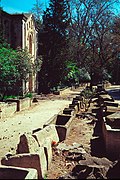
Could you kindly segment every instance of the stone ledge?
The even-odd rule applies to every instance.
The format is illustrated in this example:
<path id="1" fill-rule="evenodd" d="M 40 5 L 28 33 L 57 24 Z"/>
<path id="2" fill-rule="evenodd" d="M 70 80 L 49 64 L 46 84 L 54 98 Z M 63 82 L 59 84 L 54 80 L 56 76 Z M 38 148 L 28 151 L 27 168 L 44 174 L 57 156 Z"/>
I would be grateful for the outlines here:
<path id="1" fill-rule="evenodd" d="M 43 150 L 39 153 L 35 153 L 37 154 L 31 153 L 33 154 L 25 153 L 11 156 L 8 158 L 6 157 L 2 158 L 1 163 L 3 165 L 7 166 L 11 166 L 25 168 L 31 168 L 36 169 L 38 173 L 38 177 L 39 179 L 44 178 L 45 175 L 47 171 L 46 163 L 44 162 L 46 162 L 46 158 L 45 157 L 43 148 L 40 150 Z"/>
<path id="2" fill-rule="evenodd" d="M 44 126 L 50 126 L 48 125 L 53 124 L 55 127 L 57 131 L 59 138 L 60 143 L 61 141 L 65 140 L 68 135 L 70 130 L 70 126 L 72 121 L 75 117 L 75 114 L 74 116 L 62 114 L 57 114 L 59 115 L 56 115 L 51 118 L 50 119 Z"/>
<path id="3" fill-rule="evenodd" d="M 38 174 L 36 169 L 30 168 L 21 168 L 10 166 L 5 166 L 1 165 L 0 168 L 0 179 L 38 179 Z"/>
<path id="4" fill-rule="evenodd" d="M 15 112 L 24 110 L 30 108 L 32 104 L 32 99 L 30 98 L 27 98 L 23 99 L 9 99 L 5 101 L 7 102 L 0 102 L 0 119 L 5 118 L 12 116 Z"/>

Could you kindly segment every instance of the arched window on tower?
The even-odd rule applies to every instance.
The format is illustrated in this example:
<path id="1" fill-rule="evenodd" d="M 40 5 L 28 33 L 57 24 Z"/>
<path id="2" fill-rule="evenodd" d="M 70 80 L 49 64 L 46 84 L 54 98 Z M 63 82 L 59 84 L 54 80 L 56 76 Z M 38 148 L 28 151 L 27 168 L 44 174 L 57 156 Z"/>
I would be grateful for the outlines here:
<path id="1" fill-rule="evenodd" d="M 29 53 L 32 54 L 32 36 L 30 34 L 29 39 Z"/>

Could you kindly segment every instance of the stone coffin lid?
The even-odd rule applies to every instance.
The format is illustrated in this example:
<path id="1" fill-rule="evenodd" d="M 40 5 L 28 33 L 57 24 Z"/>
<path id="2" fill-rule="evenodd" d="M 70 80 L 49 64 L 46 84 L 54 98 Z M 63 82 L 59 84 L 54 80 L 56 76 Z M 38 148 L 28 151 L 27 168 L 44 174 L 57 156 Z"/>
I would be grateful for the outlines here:
<path id="1" fill-rule="evenodd" d="M 106 123 L 112 127 L 110 128 L 114 128 L 117 129 L 115 128 L 120 129 L 120 112 L 116 112 L 112 114 L 107 116 L 106 119 Z"/>
<path id="2" fill-rule="evenodd" d="M 112 114 L 107 116 L 107 118 L 114 119 L 120 119 L 120 112 L 116 112 Z"/>

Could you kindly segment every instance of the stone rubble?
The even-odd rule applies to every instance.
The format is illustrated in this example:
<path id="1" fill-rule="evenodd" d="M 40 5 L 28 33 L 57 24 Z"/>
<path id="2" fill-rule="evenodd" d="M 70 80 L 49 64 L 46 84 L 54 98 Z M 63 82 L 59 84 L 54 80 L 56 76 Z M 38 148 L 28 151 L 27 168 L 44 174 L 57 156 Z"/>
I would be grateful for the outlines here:
<path id="1" fill-rule="evenodd" d="M 72 145 L 67 145 L 64 143 L 60 143 L 60 144 L 56 146 L 54 150 L 55 150 L 58 156 L 64 156 L 66 161 L 67 161 L 66 166 L 73 165 L 75 165 L 74 166 L 71 172 L 62 176 L 61 176 L 57 179 L 107 179 L 113 176 L 113 175 L 116 171 L 116 168 L 120 167 L 120 162 L 118 165 L 118 162 L 113 162 L 108 159 L 104 157 L 103 158 L 99 158 L 94 156 L 92 156 L 86 152 L 81 144 L 75 143 L 71 146 Z M 119 172 L 115 173 L 118 174 L 118 173 Z M 119 176 L 114 176 L 117 177 Z M 60 153 L 57 153 L 58 152 Z"/>

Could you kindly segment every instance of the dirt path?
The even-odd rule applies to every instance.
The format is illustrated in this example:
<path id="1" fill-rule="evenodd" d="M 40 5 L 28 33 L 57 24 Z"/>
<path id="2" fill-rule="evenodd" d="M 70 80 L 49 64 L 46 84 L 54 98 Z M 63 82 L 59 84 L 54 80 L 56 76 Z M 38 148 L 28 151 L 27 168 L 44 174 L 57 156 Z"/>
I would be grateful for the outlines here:
<path id="1" fill-rule="evenodd" d="M 0 120 L 0 160 L 6 153 L 10 152 L 13 154 L 15 153 L 17 144 L 19 141 L 19 136 L 25 132 L 31 132 L 36 129 L 38 128 L 42 128 L 46 121 L 48 121 L 53 115 L 57 114 L 61 111 L 71 103 L 71 98 L 76 95 L 75 94 L 77 90 L 75 91 L 68 89 L 66 92 L 59 96 L 49 96 L 40 98 L 43 100 L 38 100 L 38 103 L 34 104 L 29 110 L 26 110 L 16 113 L 14 116 Z M 78 91 L 80 90 L 79 88 Z"/>

